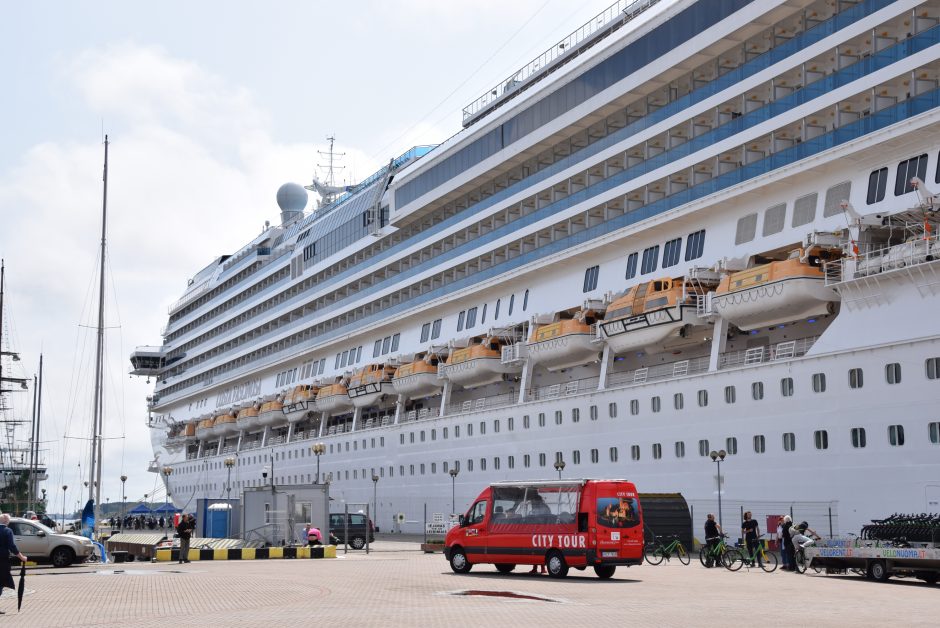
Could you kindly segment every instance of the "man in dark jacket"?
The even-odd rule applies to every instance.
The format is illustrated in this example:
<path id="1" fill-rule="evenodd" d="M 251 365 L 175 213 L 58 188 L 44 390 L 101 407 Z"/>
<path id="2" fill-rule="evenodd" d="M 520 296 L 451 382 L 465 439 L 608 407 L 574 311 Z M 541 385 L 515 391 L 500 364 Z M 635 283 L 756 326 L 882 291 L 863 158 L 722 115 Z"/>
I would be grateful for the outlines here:
<path id="1" fill-rule="evenodd" d="M 177 527 L 177 533 L 180 539 L 179 564 L 191 562 L 188 558 L 190 542 L 195 525 L 195 520 L 193 515 L 189 514 L 182 517 Z"/>
<path id="2" fill-rule="evenodd" d="M 717 561 L 721 560 L 716 555 L 716 549 L 721 539 L 722 531 L 720 526 L 715 520 L 714 514 L 709 513 L 704 526 L 705 538 L 707 546 L 705 567 L 710 568 L 714 566 L 718 566 Z"/>
<path id="3" fill-rule="evenodd" d="M 10 519 L 9 514 L 0 514 L 0 595 L 5 587 L 15 590 L 16 586 L 11 571 L 10 556 L 14 555 L 21 561 L 25 563 L 27 557 L 20 552 L 16 545 L 13 533 L 8 526 Z M 0 614 L 4 614 L 1 610 Z"/>
<path id="4" fill-rule="evenodd" d="M 783 552 L 785 557 L 783 570 L 791 571 L 795 571 L 795 550 L 790 533 L 792 525 L 792 519 L 788 514 L 783 518 L 782 530 Z"/>

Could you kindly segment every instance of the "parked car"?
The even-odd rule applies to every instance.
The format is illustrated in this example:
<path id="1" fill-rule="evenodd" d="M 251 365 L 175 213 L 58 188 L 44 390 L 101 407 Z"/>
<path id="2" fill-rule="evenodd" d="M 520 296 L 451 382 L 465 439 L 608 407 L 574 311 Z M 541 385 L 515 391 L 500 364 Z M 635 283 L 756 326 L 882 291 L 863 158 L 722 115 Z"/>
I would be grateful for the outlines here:
<path id="1" fill-rule="evenodd" d="M 364 514 L 348 513 L 348 525 L 344 523 L 344 513 L 330 513 L 330 534 L 337 544 L 347 542 L 354 549 L 364 549 L 367 537 L 369 543 L 374 542 L 374 527 L 372 521 L 367 519 Z M 348 540 L 346 535 L 348 530 Z"/>
<path id="2" fill-rule="evenodd" d="M 20 518 L 11 518 L 9 527 L 13 533 L 17 545 L 20 551 L 32 560 L 51 562 L 55 567 L 65 567 L 77 562 L 82 562 L 94 553 L 94 546 L 91 540 L 84 537 L 57 533 L 53 530 L 37 521 Z"/>

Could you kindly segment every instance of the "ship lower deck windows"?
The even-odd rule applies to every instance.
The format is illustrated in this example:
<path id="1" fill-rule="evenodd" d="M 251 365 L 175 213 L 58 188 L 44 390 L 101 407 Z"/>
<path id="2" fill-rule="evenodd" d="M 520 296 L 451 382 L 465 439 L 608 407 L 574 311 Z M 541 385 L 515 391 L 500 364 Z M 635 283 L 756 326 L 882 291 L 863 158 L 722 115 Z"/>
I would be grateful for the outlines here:
<path id="1" fill-rule="evenodd" d="M 472 437 L 473 435 L 473 424 L 469 422 L 466 426 L 466 433 L 467 437 Z"/>
<path id="2" fill-rule="evenodd" d="M 609 414 L 609 418 L 613 418 L 612 419 L 617 417 L 617 404 L 613 402 L 609 404 L 608 412 Z"/>
<path id="3" fill-rule="evenodd" d="M 710 448 L 708 439 L 703 439 L 698 441 L 698 448 L 700 457 L 708 457 L 710 453 Z"/>
<path id="4" fill-rule="evenodd" d="M 888 174 L 888 168 L 884 167 L 870 173 L 866 203 L 869 205 L 882 201 L 885 197 L 886 191 L 886 185 Z"/>
<path id="5" fill-rule="evenodd" d="M 782 378 L 780 383 L 781 393 L 782 397 L 789 397 L 794 394 L 794 390 L 793 379 L 789 377 L 785 377 L 787 378 Z"/>
<path id="6" fill-rule="evenodd" d="M 591 405 L 589 408 L 589 413 L 590 419 L 595 422 L 598 418 L 598 410 L 596 405 Z"/>
<path id="7" fill-rule="evenodd" d="M 897 169 L 894 196 L 900 196 L 914 191 L 912 180 L 915 176 L 923 181 L 926 177 L 927 162 L 928 158 L 927 153 L 922 155 L 900 162 Z"/>
<path id="8" fill-rule="evenodd" d="M 940 422 L 929 422 L 928 425 L 928 435 L 930 443 L 935 444 L 935 445 L 940 444 Z"/>
<path id="9" fill-rule="evenodd" d="M 755 435 L 753 438 L 753 448 L 755 453 L 761 454 L 765 453 L 766 449 L 766 440 L 764 435 Z"/>
<path id="10" fill-rule="evenodd" d="M 480 427 L 480 435 L 485 435 L 486 431 L 486 423 L 485 421 L 481 421 L 479 425 Z"/>
<path id="11" fill-rule="evenodd" d="M 543 413 L 539 413 L 538 416 L 538 426 L 541 427 L 545 427 L 546 423 L 545 414 Z"/>
<path id="12" fill-rule="evenodd" d="M 848 372 L 849 385 L 851 389 L 858 389 L 862 388 L 864 384 L 863 377 L 863 370 L 860 368 L 852 368 Z"/>
<path id="13" fill-rule="evenodd" d="M 523 429 L 529 429 L 530 427 L 530 419 L 529 415 L 524 415 L 523 418 Z"/>
<path id="14" fill-rule="evenodd" d="M 609 456 L 610 462 L 614 463 L 618 461 L 618 448 L 614 446 L 609 448 Z"/>
<path id="15" fill-rule="evenodd" d="M 447 439 L 449 438 L 449 428 L 447 427 L 443 427 L 442 430 L 442 438 L 446 440 Z"/>
<path id="16" fill-rule="evenodd" d="M 756 212 L 738 219 L 735 238 L 735 245 L 746 243 L 752 241 L 756 234 L 757 216 Z"/>
<path id="17" fill-rule="evenodd" d="M 683 393 L 674 393 L 674 408 L 677 410 L 682 410 L 684 406 L 684 398 Z"/>
<path id="18" fill-rule="evenodd" d="M 816 430 L 814 433 L 814 442 L 816 450 L 824 450 L 828 449 L 828 434 L 827 430 Z"/>
<path id="19" fill-rule="evenodd" d="M 508 431 L 514 431 L 514 417 L 508 417 L 507 420 L 507 427 Z"/>
<path id="20" fill-rule="evenodd" d="M 651 399 L 651 410 L 653 413 L 657 413 L 661 411 L 661 398 L 658 396 L 653 396 Z"/>
<path id="21" fill-rule="evenodd" d="M 590 450 L 590 454 L 591 462 L 595 464 L 599 462 L 599 450 L 595 448 L 594 448 Z"/>
<path id="22" fill-rule="evenodd" d="M 509 469 L 514 469 L 515 467 L 515 456 L 511 455 L 507 457 L 507 465 Z"/>
<path id="23" fill-rule="evenodd" d="M 498 419 L 494 419 L 493 424 L 493 428 L 494 433 L 499 433 L 500 431 L 500 420 Z"/>
<path id="24" fill-rule="evenodd" d="M 631 279 L 636 276 L 637 268 L 638 256 L 638 252 L 632 252 L 628 257 L 626 266 L 625 279 Z"/>
<path id="25" fill-rule="evenodd" d="M 508 315 L 510 316 L 513 314 L 514 304 L 515 295 L 514 294 L 510 296 L 510 298 L 508 310 Z"/>
<path id="26" fill-rule="evenodd" d="M 461 310 L 458 315 L 457 327 L 456 331 L 459 332 L 464 329 L 464 324 L 466 312 Z"/>
<path id="27" fill-rule="evenodd" d="M 736 403 L 736 390 L 735 386 L 731 385 L 732 386 L 726 386 L 724 390 L 725 402 L 728 404 L 732 404 Z"/>
<path id="28" fill-rule="evenodd" d="M 812 388 L 815 393 L 820 393 L 825 392 L 826 388 L 826 378 L 825 373 L 816 373 L 812 375 Z"/>
<path id="29" fill-rule="evenodd" d="M 539 456 L 539 466 L 541 467 L 545 467 L 546 465 L 547 458 L 545 453 L 540 453 Z"/>
<path id="30" fill-rule="evenodd" d="M 524 293 L 522 309 L 524 313 L 527 310 L 529 298 L 529 290 L 527 289 Z"/>
<path id="31" fill-rule="evenodd" d="M 796 443 L 795 434 L 791 432 L 787 432 L 782 435 L 782 438 L 784 451 L 790 452 L 795 451 Z"/>
<path id="32" fill-rule="evenodd" d="M 925 359 L 925 371 L 927 379 L 932 380 L 940 379 L 940 357 L 936 357 L 932 358 Z"/>
<path id="33" fill-rule="evenodd" d="M 659 443 L 654 443 L 652 446 L 652 453 L 653 459 L 658 460 L 662 458 L 662 445 Z"/>
<path id="34" fill-rule="evenodd" d="M 466 317 L 466 329 L 469 329 L 475 326 L 477 313 L 477 307 L 472 307 L 467 310 Z"/>
<path id="35" fill-rule="evenodd" d="M 630 401 L 630 411 L 631 415 L 635 416 L 639 414 L 639 400 L 635 399 Z"/>
<path id="36" fill-rule="evenodd" d="M 697 391 L 697 400 L 699 407 L 707 407 L 708 403 L 708 391 L 704 389 Z"/>
<path id="37" fill-rule="evenodd" d="M 675 454 L 676 458 L 685 458 L 685 443 L 682 441 L 676 441 L 675 444 Z"/>
<path id="38" fill-rule="evenodd" d="M 901 381 L 901 365 L 898 363 L 890 363 L 885 366 L 885 374 L 886 380 L 889 385 L 899 384 Z"/>
<path id="39" fill-rule="evenodd" d="M 675 238 L 675 239 L 668 241 L 664 244 L 662 264 L 663 268 L 674 266 L 679 263 L 681 250 L 681 238 Z"/>
<path id="40" fill-rule="evenodd" d="M 595 265 L 586 269 L 585 272 L 583 284 L 583 293 L 591 292 L 597 288 L 599 275 L 599 266 Z"/>
<path id="41" fill-rule="evenodd" d="M 643 250 L 643 255 L 641 267 L 641 274 L 647 274 L 655 271 L 657 268 L 659 252 L 660 247 L 657 245 Z"/>
<path id="42" fill-rule="evenodd" d="M 890 446 L 903 446 L 905 441 L 903 425 L 897 424 L 888 426 L 888 435 Z"/>
<path id="43" fill-rule="evenodd" d="M 573 408 L 571 412 L 571 419 L 573 423 L 578 423 L 580 420 L 580 412 L 579 408 Z"/>
<path id="44" fill-rule="evenodd" d="M 781 232 L 784 228 L 786 216 L 786 211 L 787 207 L 785 203 L 781 203 L 765 210 L 763 221 L 762 236 L 765 237 Z"/>
<path id="45" fill-rule="evenodd" d="M 572 462 L 572 463 L 576 465 L 580 464 L 581 461 L 580 450 L 574 450 L 571 452 Z"/>
<path id="46" fill-rule="evenodd" d="M 762 400 L 764 396 L 764 387 L 763 382 L 753 382 L 751 386 L 752 392 L 752 398 L 756 401 Z"/>
<path id="47" fill-rule="evenodd" d="M 555 424 L 558 425 L 562 425 L 563 419 L 562 411 L 561 410 L 557 410 L 556 412 L 555 410 Z"/>
<path id="48" fill-rule="evenodd" d="M 702 257 L 704 250 L 705 230 L 699 230 L 699 231 L 692 233 L 687 236 L 685 257 L 684 256 L 685 261 L 690 261 Z"/>
<path id="49" fill-rule="evenodd" d="M 816 192 L 796 199 L 794 203 L 794 209 L 791 223 L 791 227 L 798 227 L 807 224 L 812 223 L 815 218 L 818 195 Z"/>
<path id="50" fill-rule="evenodd" d="M 726 440 L 726 450 L 728 455 L 736 455 L 738 451 L 738 445 L 736 437 L 727 437 Z"/>

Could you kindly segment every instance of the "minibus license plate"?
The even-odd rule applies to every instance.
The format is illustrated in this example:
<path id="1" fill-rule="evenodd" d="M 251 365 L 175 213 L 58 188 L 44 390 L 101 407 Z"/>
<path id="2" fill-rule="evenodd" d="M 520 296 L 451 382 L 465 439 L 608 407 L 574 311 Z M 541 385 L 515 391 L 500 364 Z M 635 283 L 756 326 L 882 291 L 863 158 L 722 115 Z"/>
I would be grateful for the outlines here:
<path id="1" fill-rule="evenodd" d="M 612 557 L 614 558 L 618 556 L 618 552 L 616 551 L 602 551 L 602 557 Z"/>

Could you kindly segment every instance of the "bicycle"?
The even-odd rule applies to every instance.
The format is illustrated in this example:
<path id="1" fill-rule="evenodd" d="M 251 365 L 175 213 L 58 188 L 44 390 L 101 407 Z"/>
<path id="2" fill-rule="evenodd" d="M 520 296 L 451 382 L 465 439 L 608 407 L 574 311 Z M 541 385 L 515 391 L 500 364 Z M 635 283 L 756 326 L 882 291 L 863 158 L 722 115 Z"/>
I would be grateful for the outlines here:
<path id="1" fill-rule="evenodd" d="M 809 546 L 815 543 L 816 540 L 820 540 L 820 537 L 816 536 L 810 541 L 802 545 L 796 545 L 794 548 L 794 567 L 797 572 L 802 574 L 806 572 L 808 565 L 805 553 L 805 547 Z M 821 567 L 813 567 L 814 572 L 819 573 L 821 572 Z"/>
<path id="2" fill-rule="evenodd" d="M 757 563 L 765 572 L 770 573 L 776 570 L 778 565 L 778 560 L 775 555 L 766 551 L 763 541 L 759 540 L 753 554 L 748 552 L 746 544 L 735 547 L 728 550 L 725 567 L 732 571 L 736 571 L 746 564 L 750 567 Z"/>
<path id="3" fill-rule="evenodd" d="M 656 536 L 657 541 L 653 544 L 648 544 L 645 554 L 645 560 L 652 565 L 658 565 L 662 563 L 664 559 L 668 561 L 674 553 L 682 565 L 689 565 L 691 560 L 688 552 L 676 534 L 668 537 Z M 665 545 L 658 539 L 667 538 L 673 539 L 669 543 Z"/>
<path id="4" fill-rule="evenodd" d="M 728 538 L 727 534 L 722 534 L 719 538 L 718 543 L 711 547 L 707 545 L 702 546 L 699 553 L 699 558 L 702 565 L 708 567 L 709 560 L 716 565 L 720 564 L 728 568 L 726 562 L 728 553 L 730 548 L 724 539 Z"/>

